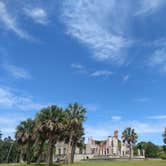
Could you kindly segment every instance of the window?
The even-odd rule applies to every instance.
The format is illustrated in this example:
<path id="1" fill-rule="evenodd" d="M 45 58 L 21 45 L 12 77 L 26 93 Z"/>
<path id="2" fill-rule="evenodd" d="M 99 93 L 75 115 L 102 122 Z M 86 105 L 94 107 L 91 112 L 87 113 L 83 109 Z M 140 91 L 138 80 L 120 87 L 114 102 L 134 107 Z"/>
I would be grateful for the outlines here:
<path id="1" fill-rule="evenodd" d="M 79 149 L 79 154 L 82 154 L 83 152 L 82 148 Z"/>
<path id="2" fill-rule="evenodd" d="M 58 152 L 58 154 L 61 155 L 61 149 L 59 147 Z"/>
<path id="3" fill-rule="evenodd" d="M 63 149 L 63 154 L 66 154 L 66 148 Z"/>

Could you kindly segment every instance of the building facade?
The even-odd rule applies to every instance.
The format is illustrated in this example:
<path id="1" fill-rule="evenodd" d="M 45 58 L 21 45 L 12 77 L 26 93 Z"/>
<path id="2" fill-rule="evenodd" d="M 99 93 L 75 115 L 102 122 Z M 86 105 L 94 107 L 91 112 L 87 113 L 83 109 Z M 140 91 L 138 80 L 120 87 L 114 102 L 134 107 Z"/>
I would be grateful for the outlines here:
<path id="1" fill-rule="evenodd" d="M 114 136 L 108 136 L 108 138 L 106 140 L 102 141 L 92 140 L 94 139 L 90 138 L 88 140 L 88 144 L 86 146 L 86 154 L 94 154 L 96 156 L 108 156 L 117 157 L 124 156 L 125 157 L 129 156 L 129 150 L 128 146 L 120 141 L 118 137 L 118 131 L 115 131 L 114 134 Z"/>
<path id="2" fill-rule="evenodd" d="M 113 136 L 108 136 L 108 138 L 107 139 L 102 141 L 94 140 L 92 137 L 88 138 L 88 141 L 84 150 L 81 150 L 77 147 L 76 149 L 74 159 L 75 157 L 75 161 L 79 161 L 83 159 L 93 158 L 96 157 L 100 158 L 104 157 L 113 158 L 125 158 L 130 156 L 130 150 L 127 144 L 123 143 L 119 138 L 118 136 L 118 132 L 116 129 Z M 65 158 L 67 145 L 63 142 L 58 142 L 55 146 L 56 149 L 54 157 L 54 160 L 56 160 L 60 158 L 63 159 Z M 133 150 L 131 151 L 132 155 L 133 158 L 133 156 L 136 158 L 144 158 L 145 153 L 143 150 L 142 152 L 138 149 L 137 155 L 135 157 L 133 154 Z"/>

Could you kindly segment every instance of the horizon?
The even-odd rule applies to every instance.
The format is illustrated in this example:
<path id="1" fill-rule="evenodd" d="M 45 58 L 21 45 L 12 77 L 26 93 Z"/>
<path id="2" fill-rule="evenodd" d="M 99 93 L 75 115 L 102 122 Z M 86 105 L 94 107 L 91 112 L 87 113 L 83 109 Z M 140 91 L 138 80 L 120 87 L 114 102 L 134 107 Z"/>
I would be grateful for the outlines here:
<path id="1" fill-rule="evenodd" d="M 166 25 L 165 21 L 166 7 L 166 1 L 162 0 L 141 0 L 137 2 L 130 0 L 104 0 L 99 2 L 98 0 L 61 0 L 46 2 L 39 0 L 34 2 L 26 0 L 23 2 L 16 0 L 0 0 L 0 110 L 0 130 L 4 137 L 10 136 L 14 138 L 15 129 L 19 122 L 29 118 L 34 118 L 36 114 L 40 109 L 49 105 L 57 105 L 64 108 L 70 103 L 77 102 L 82 105 L 87 109 L 87 119 L 84 124 L 86 139 L 91 136 L 95 139 L 101 140 L 113 134 L 114 130 L 118 130 L 121 133 L 125 128 L 130 127 L 134 128 L 139 137 L 138 141 L 150 141 L 158 145 L 163 145 L 162 133 L 166 127 L 166 104 L 165 100 L 166 96 L 165 90 L 166 80 Z"/>

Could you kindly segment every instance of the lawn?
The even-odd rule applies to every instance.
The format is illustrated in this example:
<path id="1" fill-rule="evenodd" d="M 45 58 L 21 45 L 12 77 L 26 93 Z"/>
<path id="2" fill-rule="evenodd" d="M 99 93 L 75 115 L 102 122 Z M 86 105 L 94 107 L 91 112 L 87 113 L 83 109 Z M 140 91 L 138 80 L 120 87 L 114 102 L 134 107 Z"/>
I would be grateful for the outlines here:
<path id="1" fill-rule="evenodd" d="M 67 165 L 70 166 L 166 166 L 166 161 L 122 161 L 124 162 L 118 161 L 115 161 L 111 162 L 84 162 Z M 0 166 L 28 166 L 25 164 L 0 164 Z M 34 164 L 30 165 L 33 166 L 38 166 L 40 165 Z M 67 166 L 65 165 L 60 165 L 63 166 Z M 43 166 L 42 164 L 41 166 Z"/>

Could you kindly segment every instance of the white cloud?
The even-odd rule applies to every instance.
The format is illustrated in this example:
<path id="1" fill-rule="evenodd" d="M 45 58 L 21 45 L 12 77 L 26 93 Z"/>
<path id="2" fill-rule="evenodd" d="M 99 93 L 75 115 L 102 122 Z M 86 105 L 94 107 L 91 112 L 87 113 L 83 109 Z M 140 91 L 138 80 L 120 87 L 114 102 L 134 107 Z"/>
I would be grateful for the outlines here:
<path id="1" fill-rule="evenodd" d="M 28 39 L 28 40 L 32 40 L 32 38 L 24 31 L 19 27 L 17 22 L 15 18 L 11 16 L 9 12 L 7 10 L 6 5 L 2 2 L 0 2 L 0 23 L 4 25 L 5 31 L 6 29 L 9 30 L 13 31 L 16 34 L 21 38 Z"/>
<path id="2" fill-rule="evenodd" d="M 45 106 L 44 104 L 40 104 L 33 101 L 32 98 L 33 97 L 28 96 L 24 96 L 19 94 L 15 92 L 10 90 L 10 89 L 0 87 L 0 107 L 2 107 L 11 109 L 18 108 L 16 109 L 27 110 L 38 110 Z"/>
<path id="3" fill-rule="evenodd" d="M 48 17 L 46 11 L 42 8 L 24 8 L 24 11 L 27 16 L 33 19 L 34 22 L 44 25 L 48 24 Z"/>
<path id="4" fill-rule="evenodd" d="M 124 30 L 126 27 L 126 23 L 125 19 L 128 18 L 130 11 L 126 2 L 122 1 L 118 4 L 116 0 L 109 0 L 109 4 L 107 0 L 97 1 L 99 0 L 73 0 L 69 1 L 65 0 L 63 4 L 63 10 L 62 17 L 67 27 L 67 33 L 71 35 L 75 38 L 84 43 L 93 51 L 94 57 L 98 60 L 109 60 L 114 63 L 119 64 L 124 63 L 125 59 L 125 53 L 120 51 L 122 50 L 130 45 L 129 39 L 126 39 Z M 119 4 L 123 6 L 122 8 L 119 8 Z"/>
<path id="5" fill-rule="evenodd" d="M 102 77 L 100 76 L 108 77 L 112 75 L 113 73 L 113 72 L 106 70 L 97 70 L 99 71 L 92 72 L 90 75 L 90 76 L 95 77 Z"/>
<path id="6" fill-rule="evenodd" d="M 17 112 L 9 113 L 6 114 L 6 112 L 3 112 L 1 117 L 0 118 L 0 131 L 1 131 L 3 135 L 3 139 L 4 138 L 8 136 L 10 136 L 14 138 L 15 132 L 16 127 L 19 123 L 27 118 L 28 117 L 24 115 L 26 114 L 21 114 Z"/>
<path id="7" fill-rule="evenodd" d="M 114 120 L 118 121 L 122 119 L 122 117 L 118 116 L 112 116 L 112 120 Z"/>
<path id="8" fill-rule="evenodd" d="M 152 56 L 151 56 L 149 65 L 153 67 L 158 67 L 159 68 L 161 72 L 166 72 L 166 48 L 160 48 L 162 49 L 157 49 Z"/>
<path id="9" fill-rule="evenodd" d="M 133 100 L 136 102 L 145 102 L 149 101 L 149 98 L 145 97 L 141 98 L 137 98 Z"/>
<path id="10" fill-rule="evenodd" d="M 82 65 L 80 64 L 77 64 L 73 63 L 72 65 L 71 63 L 71 68 L 81 70 L 86 68 Z"/>
<path id="11" fill-rule="evenodd" d="M 86 107 L 87 111 L 91 111 L 96 112 L 98 109 L 99 111 L 99 107 L 100 108 L 98 104 L 95 104 L 91 103 L 89 104 L 85 104 L 85 109 Z"/>
<path id="12" fill-rule="evenodd" d="M 147 118 L 149 119 L 153 119 L 157 120 L 166 119 L 166 115 L 159 115 L 155 116 L 151 116 Z"/>
<path id="13" fill-rule="evenodd" d="M 75 63 L 71 64 L 71 68 L 75 69 L 77 72 L 81 73 L 86 74 L 92 77 L 108 77 L 112 75 L 114 73 L 108 70 L 99 70 L 93 71 L 93 72 L 89 70 L 84 66 L 80 64 L 73 64 Z"/>
<path id="14" fill-rule="evenodd" d="M 128 81 L 129 77 L 128 73 L 127 75 L 123 76 L 123 80 L 124 82 Z"/>
<path id="15" fill-rule="evenodd" d="M 31 79 L 31 76 L 29 72 L 22 68 L 17 66 L 11 65 L 3 65 L 4 69 L 8 72 L 10 73 L 8 74 L 10 74 L 14 77 L 18 79 Z"/>
<path id="16" fill-rule="evenodd" d="M 92 136 L 93 138 L 101 140 L 102 139 L 106 139 L 109 135 L 114 134 L 112 133 L 116 130 L 119 130 L 119 135 L 121 136 L 122 131 L 126 128 L 129 127 L 131 127 L 135 129 L 136 133 L 138 133 L 138 136 L 144 134 L 152 134 L 159 133 L 161 134 L 166 125 L 166 122 L 155 122 L 157 123 L 150 122 L 132 121 L 125 121 L 119 120 L 121 121 L 112 121 L 107 123 L 103 122 L 104 123 L 93 126 L 87 125 L 85 127 L 85 131 L 86 137 L 90 137 Z"/>
<path id="17" fill-rule="evenodd" d="M 166 1 L 164 0 L 143 0 L 139 1 L 140 3 L 140 7 L 136 13 L 136 15 L 148 14 L 152 14 L 151 13 L 156 11 L 160 9 L 162 6 L 162 4 Z"/>

